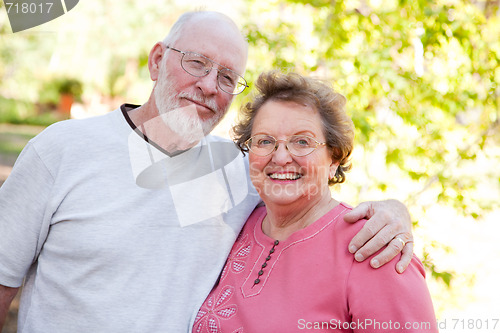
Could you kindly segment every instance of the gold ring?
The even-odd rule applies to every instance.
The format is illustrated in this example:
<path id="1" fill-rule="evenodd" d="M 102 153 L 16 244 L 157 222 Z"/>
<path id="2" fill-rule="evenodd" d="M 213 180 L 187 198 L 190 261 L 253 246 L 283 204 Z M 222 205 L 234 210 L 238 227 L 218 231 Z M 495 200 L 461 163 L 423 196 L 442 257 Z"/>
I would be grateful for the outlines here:
<path id="1" fill-rule="evenodd" d="M 398 240 L 399 240 L 402 244 L 403 249 L 406 244 L 405 242 L 401 237 L 397 236 L 393 239 Z"/>

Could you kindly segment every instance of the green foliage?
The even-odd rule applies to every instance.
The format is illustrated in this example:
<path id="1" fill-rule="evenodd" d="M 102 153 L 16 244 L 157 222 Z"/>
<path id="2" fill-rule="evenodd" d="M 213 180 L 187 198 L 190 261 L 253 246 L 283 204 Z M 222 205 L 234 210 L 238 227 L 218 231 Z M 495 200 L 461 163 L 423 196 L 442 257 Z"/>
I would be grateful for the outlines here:
<path id="1" fill-rule="evenodd" d="M 262 34 L 256 24 L 250 24 L 246 25 L 243 32 L 246 34 L 249 44 L 253 46 L 258 46 L 265 45 L 271 53 L 267 55 L 271 61 L 271 66 L 286 71 L 294 68 L 293 57 L 287 56 L 287 53 L 290 49 L 295 50 L 298 46 L 294 36 L 293 27 L 289 24 L 282 22 L 276 26 L 273 34 Z M 287 35 L 286 39 L 280 38 Z"/>
<path id="2" fill-rule="evenodd" d="M 121 84 L 121 80 L 125 74 L 125 59 L 114 59 L 110 61 L 109 70 L 107 80 L 107 90 L 106 92 L 109 96 L 114 97 L 121 95 L 123 95 L 126 90 L 125 86 Z"/>
<path id="3" fill-rule="evenodd" d="M 398 192 L 414 212 L 425 211 L 425 207 L 415 207 L 421 196 L 427 202 L 451 207 L 465 216 L 480 218 L 490 210 L 499 208 L 500 169 L 491 164 L 477 167 L 480 160 L 499 160 L 497 148 L 500 140 L 500 16 L 493 16 L 492 1 L 486 1 L 486 11 L 469 1 L 447 1 L 401 0 L 375 1 L 277 0 L 265 7 L 257 0 L 247 0 L 247 8 L 245 29 L 258 60 L 249 69 L 252 78 L 265 69 L 284 68 L 327 79 L 348 98 L 348 109 L 356 128 L 356 145 L 362 147 L 365 165 L 354 164 L 354 168 L 364 168 L 369 178 L 348 179 L 348 183 L 360 192 Z M 453 272 L 440 272 L 430 260 L 423 260 L 434 277 L 450 285 Z M 372 167 L 382 163 L 386 168 Z M 490 196 L 484 194 L 485 189 L 492 192 Z"/>
<path id="4" fill-rule="evenodd" d="M 83 86 L 82 82 L 76 79 L 68 78 L 64 78 L 56 81 L 57 87 L 58 92 L 61 94 L 65 94 L 72 95 L 76 100 L 80 100 L 83 92 Z"/>
<path id="5" fill-rule="evenodd" d="M 41 103 L 46 103 L 56 105 L 59 103 L 60 96 L 64 94 L 72 95 L 76 101 L 80 101 L 83 93 L 83 84 L 80 80 L 72 78 L 52 78 L 51 80 L 45 81 L 40 85 L 40 89 L 38 93 L 38 101 Z"/>
<path id="6" fill-rule="evenodd" d="M 449 288 L 451 287 L 451 283 L 453 279 L 453 272 L 445 271 L 439 271 L 435 264 L 432 261 L 431 257 L 427 251 L 424 251 L 422 262 L 427 269 L 431 272 L 433 278 L 437 279 L 435 280 L 440 280 Z"/>
<path id="7" fill-rule="evenodd" d="M 313 37 L 320 41 L 310 52 L 315 54 L 316 62 L 310 66 L 301 54 L 309 53 L 296 37 L 302 27 L 299 20 L 277 20 L 273 23 L 249 22 L 246 26 L 250 42 L 253 46 L 262 48 L 262 54 L 272 54 L 273 61 L 268 63 L 268 67 L 285 67 L 300 71 L 315 70 L 317 74 L 328 77 L 348 98 L 351 115 L 357 129 L 357 143 L 370 148 L 382 140 L 387 146 L 386 163 L 398 165 L 413 181 L 431 177 L 464 160 L 474 160 L 482 147 L 465 139 L 469 137 L 488 139 L 480 134 L 485 130 L 498 129 L 499 91 L 499 61 L 500 41 L 490 36 L 500 33 L 499 23 L 488 21 L 480 9 L 467 2 L 452 2 L 402 1 L 398 3 L 384 2 L 377 7 L 371 7 L 363 1 L 316 1 L 295 0 L 282 2 L 295 9 L 297 13 L 308 12 L 314 19 Z M 464 183 L 449 172 L 441 174 L 440 181 L 454 187 Z M 284 56 L 287 49 L 296 50 L 292 63 Z M 452 146 L 450 136 L 456 136 L 461 140 Z M 445 200 L 446 195 L 442 192 L 437 199 Z M 467 120 L 476 117 L 476 121 Z"/>
<path id="8" fill-rule="evenodd" d="M 43 113 L 39 114 L 37 111 L 37 105 L 30 102 L 3 98 L 0 95 L 0 123 L 21 124 L 47 126 L 59 120 L 57 117 L 50 113 Z"/>
<path id="9" fill-rule="evenodd" d="M 10 99 L 30 102 L 34 104 L 39 102 L 56 104 L 55 88 L 51 86 L 50 78 L 76 78 L 85 87 L 85 102 L 102 100 L 106 101 L 118 96 L 127 98 L 129 102 L 142 103 L 147 99 L 151 86 L 148 72 L 144 68 L 144 60 L 153 45 L 165 36 L 173 22 L 184 9 L 172 2 L 144 1 L 138 4 L 136 0 L 128 0 L 117 2 L 113 0 L 105 0 L 95 3 L 79 2 L 78 6 L 67 14 L 46 24 L 33 28 L 21 33 L 12 33 L 5 10 L 0 9 L 0 96 Z M 78 89 L 78 85 L 71 85 L 70 90 Z"/>
<path id="10" fill-rule="evenodd" d="M 5 155 L 12 155 L 17 157 L 25 146 L 28 141 L 34 136 L 32 135 L 27 135 L 19 133 L 4 133 L 0 132 L 0 154 Z"/>

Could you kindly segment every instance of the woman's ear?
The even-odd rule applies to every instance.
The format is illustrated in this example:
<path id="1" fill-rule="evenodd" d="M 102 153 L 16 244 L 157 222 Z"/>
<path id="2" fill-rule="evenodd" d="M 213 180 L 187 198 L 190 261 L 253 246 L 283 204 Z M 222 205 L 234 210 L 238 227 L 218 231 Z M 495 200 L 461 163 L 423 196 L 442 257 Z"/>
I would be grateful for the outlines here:
<path id="1" fill-rule="evenodd" d="M 329 175 L 329 179 L 333 179 L 335 177 L 336 173 L 337 170 L 339 166 L 339 162 L 337 161 L 333 161 L 330 166 Z"/>

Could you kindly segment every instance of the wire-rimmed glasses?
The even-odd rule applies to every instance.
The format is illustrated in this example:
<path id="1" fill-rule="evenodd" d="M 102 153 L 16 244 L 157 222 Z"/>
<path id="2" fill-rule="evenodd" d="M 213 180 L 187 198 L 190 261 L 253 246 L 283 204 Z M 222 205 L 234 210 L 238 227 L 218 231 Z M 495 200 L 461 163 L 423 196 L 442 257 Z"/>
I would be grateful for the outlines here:
<path id="1" fill-rule="evenodd" d="M 326 145 L 326 142 L 321 143 L 311 137 L 304 135 L 294 135 L 285 140 L 278 140 L 270 135 L 259 134 L 252 137 L 245 142 L 245 146 L 254 154 L 261 157 L 269 155 L 278 149 L 279 142 L 284 142 L 287 149 L 291 154 L 298 157 L 302 157 L 310 154 L 320 146 Z"/>
<path id="2" fill-rule="evenodd" d="M 194 52 L 188 51 L 182 51 L 166 45 L 167 48 L 182 54 L 181 63 L 181 67 L 189 74 L 196 77 L 202 77 L 208 75 L 214 67 L 214 64 L 220 67 L 215 69 L 218 71 L 217 80 L 218 85 L 221 90 L 229 94 L 236 95 L 242 93 L 248 86 L 246 81 L 243 77 L 232 70 L 225 67 L 204 56 Z"/>

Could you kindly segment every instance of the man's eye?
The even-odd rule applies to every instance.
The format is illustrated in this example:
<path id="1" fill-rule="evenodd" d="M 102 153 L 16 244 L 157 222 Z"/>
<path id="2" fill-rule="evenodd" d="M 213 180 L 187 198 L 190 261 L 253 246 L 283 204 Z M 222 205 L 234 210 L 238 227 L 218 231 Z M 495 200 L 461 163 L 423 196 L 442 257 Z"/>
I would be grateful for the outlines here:
<path id="1" fill-rule="evenodd" d="M 200 68 L 204 68 L 205 67 L 205 63 L 201 60 L 195 59 L 189 59 L 191 60 L 187 60 L 187 64 L 192 67 Z"/>
<path id="2" fill-rule="evenodd" d="M 229 87 L 234 87 L 236 81 L 234 77 L 228 74 L 222 73 L 221 73 L 219 77 L 219 79 L 221 83 L 222 84 Z"/>

